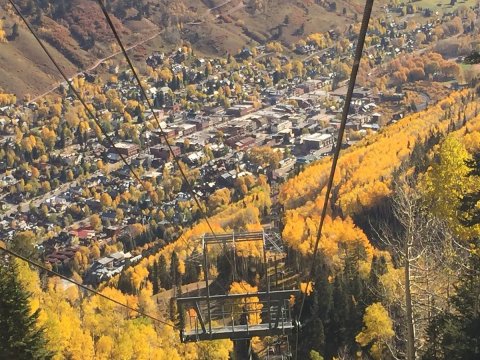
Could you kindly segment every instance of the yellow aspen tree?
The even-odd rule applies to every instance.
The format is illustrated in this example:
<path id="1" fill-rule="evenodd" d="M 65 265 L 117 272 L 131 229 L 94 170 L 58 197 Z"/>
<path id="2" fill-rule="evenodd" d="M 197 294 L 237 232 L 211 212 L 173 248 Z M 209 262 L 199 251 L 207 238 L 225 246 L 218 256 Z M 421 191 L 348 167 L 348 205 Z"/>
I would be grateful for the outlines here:
<path id="1" fill-rule="evenodd" d="M 364 326 L 361 332 L 355 338 L 357 342 L 363 347 L 365 347 L 371 344 L 372 345 L 370 349 L 371 354 L 374 359 L 380 359 L 384 358 L 383 353 L 386 347 L 387 342 L 394 337 L 393 323 L 387 311 L 381 303 L 374 303 L 366 308 L 366 309 L 363 319 Z"/>

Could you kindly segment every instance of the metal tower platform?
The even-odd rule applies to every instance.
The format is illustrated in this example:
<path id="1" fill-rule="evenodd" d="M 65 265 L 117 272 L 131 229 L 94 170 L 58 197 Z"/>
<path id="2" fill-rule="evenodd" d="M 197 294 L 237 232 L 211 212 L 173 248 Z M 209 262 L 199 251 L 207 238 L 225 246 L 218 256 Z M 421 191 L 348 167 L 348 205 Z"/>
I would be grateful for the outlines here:
<path id="1" fill-rule="evenodd" d="M 291 334 L 294 328 L 294 322 L 291 315 L 292 297 L 300 295 L 298 289 L 271 290 L 269 277 L 268 266 L 263 266 L 264 272 L 261 282 L 265 290 L 252 293 L 247 292 L 238 294 L 211 294 L 209 276 L 209 248 L 217 245 L 216 254 L 219 246 L 225 251 L 233 249 L 233 259 L 232 264 L 236 264 L 237 248 L 238 244 L 244 242 L 254 242 L 252 248 L 261 249 L 261 254 L 256 255 L 267 265 L 267 259 L 284 251 L 281 238 L 276 234 L 261 232 L 224 233 L 220 235 L 206 234 L 202 236 L 203 266 L 206 296 L 184 297 L 177 298 L 178 310 L 184 313 L 180 334 L 181 342 L 191 342 L 207 340 L 226 339 L 237 341 L 249 340 L 253 337 L 260 337 Z"/>

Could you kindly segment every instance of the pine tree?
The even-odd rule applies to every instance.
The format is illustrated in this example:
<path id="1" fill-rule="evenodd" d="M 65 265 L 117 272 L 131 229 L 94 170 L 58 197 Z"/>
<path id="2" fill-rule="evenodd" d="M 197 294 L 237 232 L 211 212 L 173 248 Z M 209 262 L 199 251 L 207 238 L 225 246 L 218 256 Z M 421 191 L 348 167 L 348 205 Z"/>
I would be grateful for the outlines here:
<path id="1" fill-rule="evenodd" d="M 120 275 L 118 283 L 118 289 L 127 294 L 135 294 L 135 289 L 130 278 L 126 273 L 124 270 Z"/>
<path id="2" fill-rule="evenodd" d="M 15 40 L 19 35 L 19 28 L 17 23 L 15 22 L 13 26 L 12 27 L 11 33 L 9 38 L 12 40 Z"/>
<path id="3" fill-rule="evenodd" d="M 149 279 L 152 283 L 153 289 L 153 294 L 157 294 L 159 291 L 160 286 L 159 282 L 160 282 L 159 278 L 158 267 L 158 262 L 156 261 L 154 261 L 153 266 L 149 268 Z"/>
<path id="4" fill-rule="evenodd" d="M 181 278 L 180 274 L 178 270 L 179 262 L 176 252 L 172 252 L 170 267 L 170 276 L 172 280 L 172 285 L 177 285 L 181 284 Z"/>
<path id="5" fill-rule="evenodd" d="M 191 261 L 187 261 L 186 263 L 185 276 L 185 283 L 190 283 L 198 281 L 199 271 L 197 264 Z"/>
<path id="6" fill-rule="evenodd" d="M 18 281 L 18 271 L 16 266 L 12 260 L 3 258 L 0 262 L 0 359 L 17 359 L 21 360 L 38 359 L 51 359 L 53 355 L 46 348 L 46 341 L 43 334 L 44 328 L 38 328 L 36 323 L 39 315 L 39 309 L 32 314 L 29 304 L 29 294 Z"/>
<path id="7" fill-rule="evenodd" d="M 329 334 L 327 332 L 330 328 L 332 312 L 333 302 L 332 294 L 333 290 L 333 286 L 329 281 L 330 271 L 328 266 L 325 261 L 325 255 L 320 254 L 318 258 L 318 264 L 312 294 L 305 299 L 305 309 L 309 310 L 304 312 L 301 320 L 303 327 L 299 347 L 299 351 L 300 358 L 306 358 L 310 350 L 316 351 L 326 356 L 326 340 Z"/>
<path id="8" fill-rule="evenodd" d="M 371 304 L 377 302 L 381 302 L 383 295 L 382 297 L 383 290 L 382 292 L 380 281 L 380 277 L 386 273 L 387 273 L 387 264 L 384 256 L 376 257 L 378 256 L 374 255 L 372 261 L 371 268 L 368 281 L 368 287 L 367 304 Z"/>
<path id="9" fill-rule="evenodd" d="M 464 360 L 472 360 L 480 358 L 480 248 L 480 241 L 477 240 L 476 248 L 471 253 L 468 264 L 460 278 L 459 284 L 457 287 L 457 293 L 453 298 L 454 312 L 445 312 L 437 316 L 430 325 L 428 333 L 429 337 L 429 346 L 423 359 L 441 359 Z"/>
<path id="10" fill-rule="evenodd" d="M 464 225 L 469 226 L 473 226 L 480 223 L 480 210 L 476 204 L 480 201 L 480 191 L 476 191 L 465 195 L 461 201 L 460 210 L 462 212 L 461 221 Z M 469 176 L 480 176 L 480 152 L 475 154 L 472 160 L 467 160 L 467 165 L 470 169 Z"/>
<path id="11" fill-rule="evenodd" d="M 161 255 L 158 262 L 158 274 L 160 281 L 160 286 L 164 288 L 165 289 L 170 289 L 172 286 L 171 279 L 170 275 L 167 270 L 167 266 L 165 256 Z"/>
<path id="12" fill-rule="evenodd" d="M 345 284 L 341 275 L 337 275 L 334 280 L 333 293 L 333 305 L 330 328 L 330 338 L 327 338 L 327 342 L 330 346 L 331 354 L 335 354 L 336 350 L 346 344 L 347 340 L 347 331 L 348 315 L 350 311 L 350 304 L 348 300 L 348 295 L 345 288 Z"/>

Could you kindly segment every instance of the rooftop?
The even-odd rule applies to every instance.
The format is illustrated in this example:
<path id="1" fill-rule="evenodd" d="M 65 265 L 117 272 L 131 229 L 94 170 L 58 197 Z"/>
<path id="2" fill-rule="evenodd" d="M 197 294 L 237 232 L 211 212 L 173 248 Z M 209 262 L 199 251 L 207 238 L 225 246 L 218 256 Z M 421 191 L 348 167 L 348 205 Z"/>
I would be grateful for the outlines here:
<path id="1" fill-rule="evenodd" d="M 115 147 L 118 149 L 127 149 L 133 146 L 136 146 L 136 144 L 124 142 L 119 142 L 115 144 Z"/>
<path id="2" fill-rule="evenodd" d="M 315 133 L 315 134 L 308 135 L 303 137 L 303 140 L 306 141 L 323 141 L 328 139 L 332 137 L 332 135 L 330 134 Z"/>

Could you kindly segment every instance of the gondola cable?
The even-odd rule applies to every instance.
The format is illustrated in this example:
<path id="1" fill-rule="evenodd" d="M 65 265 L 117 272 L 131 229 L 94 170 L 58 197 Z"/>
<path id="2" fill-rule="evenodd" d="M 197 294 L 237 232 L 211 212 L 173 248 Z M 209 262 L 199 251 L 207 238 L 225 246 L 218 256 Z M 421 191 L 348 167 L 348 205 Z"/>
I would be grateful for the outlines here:
<path id="1" fill-rule="evenodd" d="M 327 184 L 325 196 L 315 243 L 312 255 L 312 262 L 309 274 L 308 274 L 300 309 L 297 321 L 300 325 L 300 320 L 304 309 L 305 301 L 315 273 L 316 267 L 316 259 L 322 234 L 324 222 L 326 217 L 331 193 L 333 186 L 335 172 L 340 154 L 347 121 L 356 80 L 363 52 L 364 44 L 373 6 L 375 0 L 366 0 L 360 31 L 358 37 L 348 88 L 343 109 L 341 122 L 339 129 L 333 158 L 330 173 Z M 297 329 L 296 337 L 295 356 L 297 360 L 298 352 L 298 339 L 299 329 Z"/>
<path id="2" fill-rule="evenodd" d="M 130 173 L 144 190 L 149 197 L 150 192 L 146 187 L 144 183 L 140 178 L 131 165 L 127 162 L 126 158 L 122 155 L 116 147 L 112 139 L 101 125 L 100 121 L 98 119 L 77 90 L 76 90 L 71 81 L 66 75 L 54 58 L 33 29 L 27 20 L 20 11 L 16 4 L 12 0 L 8 0 L 9 2 L 23 21 L 27 28 L 41 47 L 47 56 L 51 61 L 64 80 L 83 106 L 90 117 L 100 129 L 103 134 L 114 151 L 118 154 L 122 161 L 129 170 Z M 184 242 L 188 250 L 191 250 L 190 245 L 181 235 L 179 239 Z M 160 211 L 166 216 L 165 212 L 160 206 Z"/>
<path id="3" fill-rule="evenodd" d="M 156 322 L 175 328 L 173 324 L 146 313 L 127 304 L 125 304 L 106 295 L 87 286 L 69 278 L 66 276 L 52 270 L 12 250 L 0 245 L 0 250 L 7 254 L 25 262 L 32 266 L 44 271 L 51 275 L 56 276 L 70 283 L 71 283 L 84 290 L 107 300 L 125 308 L 126 309 L 134 312 L 142 316 L 150 319 Z"/>
<path id="4" fill-rule="evenodd" d="M 207 225 L 212 235 L 217 239 L 217 236 L 193 188 L 185 173 L 183 168 L 176 154 L 175 154 L 167 136 L 162 126 L 154 109 L 150 99 L 130 58 L 114 24 L 102 0 L 97 0 L 97 1 L 112 32 L 115 38 L 117 43 L 120 47 L 123 54 L 136 81 L 143 98 L 151 112 L 155 120 L 160 131 L 160 133 L 165 142 L 174 161 L 179 170 L 187 188 L 187 189 L 198 208 L 202 217 Z M 232 268 L 232 276 L 239 278 L 236 267 L 226 254 L 226 258 Z M 244 290 L 248 292 L 242 282 L 238 282 Z"/>

